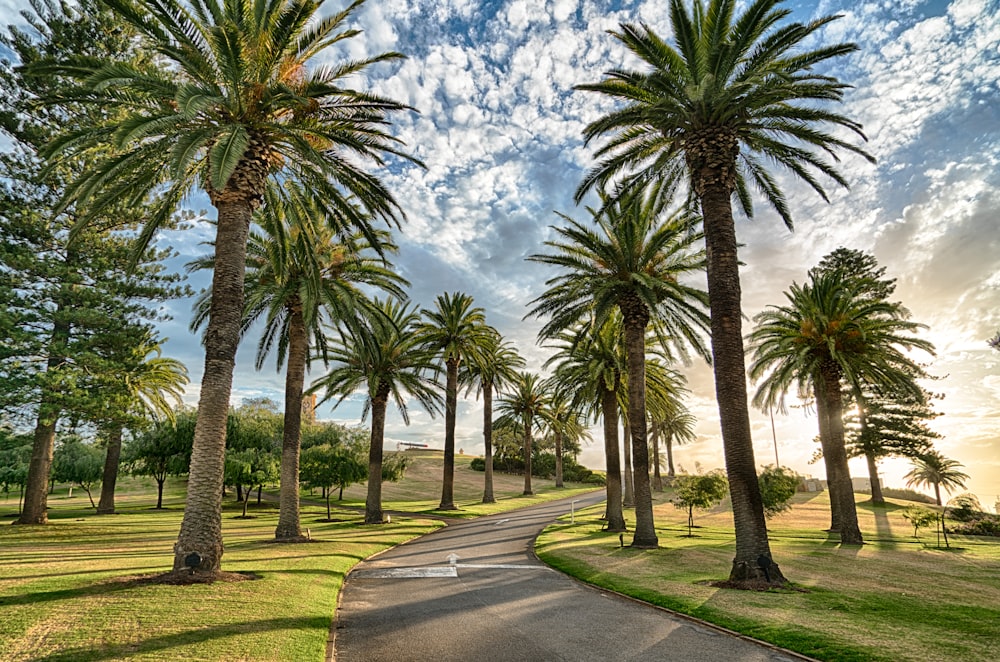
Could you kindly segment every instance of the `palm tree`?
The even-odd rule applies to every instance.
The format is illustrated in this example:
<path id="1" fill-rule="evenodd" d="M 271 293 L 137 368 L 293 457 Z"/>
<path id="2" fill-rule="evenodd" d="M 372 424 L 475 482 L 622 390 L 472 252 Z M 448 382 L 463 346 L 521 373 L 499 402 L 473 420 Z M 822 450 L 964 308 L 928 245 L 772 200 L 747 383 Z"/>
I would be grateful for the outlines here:
<path id="1" fill-rule="evenodd" d="M 534 428 L 541 426 L 543 415 L 548 405 L 548 400 L 543 392 L 544 384 L 537 374 L 529 372 L 520 372 L 512 384 L 512 390 L 502 395 L 497 405 L 497 411 L 501 414 L 497 424 L 501 425 L 505 422 L 520 429 L 523 435 L 523 449 L 525 469 L 523 495 L 532 495 L 531 473 L 532 469 L 532 433 Z"/>
<path id="2" fill-rule="evenodd" d="M 523 367 L 525 363 L 512 344 L 504 340 L 493 328 L 489 340 L 464 368 L 459 375 L 460 382 L 467 387 L 466 396 L 474 390 L 482 393 L 484 402 L 483 425 L 485 470 L 483 503 L 495 503 L 493 484 L 493 451 L 492 447 L 493 415 L 493 395 L 499 392 L 517 379 L 517 368 Z"/>
<path id="3" fill-rule="evenodd" d="M 600 326 L 615 308 L 620 311 L 627 358 L 628 394 L 627 418 L 629 426 L 636 509 L 636 523 L 632 546 L 639 548 L 657 548 L 658 542 L 653 521 L 651 494 L 649 486 L 645 383 L 645 354 L 647 329 L 651 319 L 664 347 L 674 346 L 682 357 L 687 355 L 687 344 L 707 356 L 699 331 L 707 329 L 708 319 L 701 307 L 706 303 L 705 292 L 682 283 L 680 277 L 698 273 L 704 266 L 704 253 L 692 247 L 701 241 L 701 234 L 693 231 L 694 219 L 683 213 L 660 219 L 661 208 L 650 202 L 635 197 L 607 202 L 602 212 L 591 211 L 595 229 L 563 216 L 569 226 L 553 228 L 561 240 L 545 242 L 556 253 L 531 255 L 528 259 L 562 268 L 562 273 L 546 282 L 549 289 L 534 301 L 533 315 L 552 315 L 538 335 L 547 338 L 591 316 Z"/>
<path id="4" fill-rule="evenodd" d="M 439 510 L 456 510 L 453 497 L 455 436 L 459 367 L 464 362 L 472 362 L 492 340 L 490 328 L 485 322 L 483 310 L 473 306 L 473 298 L 463 293 L 457 292 L 453 294 L 445 293 L 437 297 L 434 310 L 422 309 L 421 314 L 425 320 L 416 328 L 425 345 L 436 352 L 443 358 L 446 368 L 445 407 L 445 439 L 442 495 Z"/>
<path id="5" fill-rule="evenodd" d="M 573 404 L 589 410 L 590 420 L 602 419 L 606 466 L 606 530 L 623 533 L 626 529 L 622 508 L 622 481 L 618 437 L 618 423 L 620 412 L 618 397 L 625 368 L 619 349 L 621 342 L 621 323 L 619 315 L 612 315 L 602 326 L 596 327 L 593 323 L 581 324 L 554 337 L 558 342 L 555 352 L 544 365 L 555 367 L 553 380 L 575 390 Z"/>
<path id="6" fill-rule="evenodd" d="M 324 325 L 329 322 L 357 326 L 360 321 L 380 314 L 361 287 L 374 288 L 400 298 L 406 297 L 402 287 L 409 284 L 373 253 L 395 252 L 384 231 L 372 234 L 378 244 L 373 248 L 362 234 L 346 235 L 350 228 L 338 227 L 343 219 L 326 219 L 316 200 L 292 181 L 282 190 L 268 188 L 265 207 L 255 217 L 263 232 L 251 232 L 247 248 L 246 298 L 241 333 L 246 334 L 258 320 L 265 322 L 256 357 L 256 369 L 261 370 L 268 355 L 277 345 L 277 369 L 286 368 L 279 510 L 275 539 L 286 543 L 307 541 L 301 530 L 299 511 L 299 468 L 303 390 L 312 348 L 325 357 Z M 194 332 L 208 319 L 212 291 L 208 288 L 196 302 L 196 314 L 190 326 Z M 212 268 L 214 260 L 210 257 L 191 263 L 192 268 Z"/>
<path id="7" fill-rule="evenodd" d="M 403 57 L 394 52 L 308 70 L 309 63 L 331 45 L 359 34 L 343 24 L 363 0 L 322 18 L 323 0 L 191 0 L 107 0 L 106 4 L 139 33 L 156 56 L 152 65 L 142 66 L 112 62 L 102 65 L 84 57 L 39 70 L 43 74 L 82 77 L 79 99 L 121 109 L 124 116 L 114 123 L 87 126 L 49 144 L 45 155 L 56 168 L 81 150 L 113 144 L 117 151 L 82 173 L 69 189 L 62 205 L 77 204 L 92 217 L 113 202 L 139 203 L 154 192 L 159 197 L 139 239 L 145 246 L 195 186 L 203 188 L 217 212 L 212 302 L 205 337 L 206 357 L 185 511 L 174 553 L 175 572 L 191 565 L 203 573 L 219 572 L 222 553 L 221 509 L 226 419 L 242 316 L 246 245 L 252 214 L 263 201 L 267 179 L 296 180 L 366 234 L 371 232 L 369 217 L 399 223 L 401 208 L 379 179 L 361 168 L 362 159 L 380 166 L 385 155 L 406 158 L 397 139 L 387 133 L 390 115 L 409 107 L 349 86 L 370 65 Z"/>
<path id="8" fill-rule="evenodd" d="M 310 390 L 325 390 L 323 401 L 338 396 L 337 404 L 360 389 L 366 393 L 364 416 L 371 412 L 371 429 L 365 524 L 380 524 L 383 520 L 381 500 L 382 464 L 386 410 L 390 397 L 396 405 L 405 424 L 409 424 L 407 404 L 409 398 L 413 398 L 433 416 L 439 410 L 440 400 L 437 381 L 439 370 L 436 364 L 436 353 L 424 346 L 415 329 L 420 319 L 415 310 L 392 300 L 377 301 L 373 304 L 382 311 L 381 315 L 372 317 L 364 330 L 345 330 L 330 344 L 329 355 L 332 367 L 328 374 L 314 382 Z"/>
<path id="9" fill-rule="evenodd" d="M 869 297 L 852 281 L 843 279 L 835 272 L 814 273 L 806 285 L 793 284 L 786 296 L 789 305 L 768 308 L 754 318 L 756 325 L 749 338 L 753 353 L 750 377 L 761 382 L 754 400 L 756 407 L 784 409 L 783 395 L 795 384 L 803 396 L 810 393 L 816 398 L 821 440 L 831 498 L 832 531 L 840 531 L 842 544 L 862 543 L 844 441 L 843 408 L 843 386 L 863 383 L 915 387 L 905 367 L 916 367 L 901 349 L 921 349 L 933 353 L 933 346 L 928 342 L 908 335 L 924 326 L 907 320 L 908 312 L 901 305 Z"/>
<path id="10" fill-rule="evenodd" d="M 134 355 L 144 357 L 135 365 L 133 370 L 121 376 L 120 386 L 124 387 L 130 401 L 130 406 L 116 418 L 108 429 L 108 440 L 99 502 L 97 508 L 97 514 L 113 514 L 115 510 L 115 491 L 121 456 L 124 421 L 135 417 L 174 421 L 173 403 L 179 406 L 182 401 L 183 389 L 189 382 L 186 366 L 178 360 L 161 356 L 160 344 L 151 336 L 134 348 Z"/>
<path id="11" fill-rule="evenodd" d="M 918 486 L 929 487 L 933 485 L 937 506 L 943 506 L 940 489 L 943 486 L 947 492 L 964 488 L 966 481 L 970 478 L 966 473 L 957 470 L 964 465 L 956 461 L 945 457 L 938 451 L 933 450 L 918 457 L 912 459 L 913 469 L 904 476 L 908 486 Z"/>
<path id="12" fill-rule="evenodd" d="M 682 374 L 669 368 L 660 361 L 650 359 L 647 363 L 647 391 L 649 395 L 650 446 L 653 450 L 653 490 L 662 491 L 663 485 L 660 473 L 661 463 L 659 452 L 659 441 L 662 434 L 666 449 L 666 462 L 669 480 L 675 476 L 672 453 L 672 445 L 674 441 L 683 444 L 695 439 L 694 426 L 696 421 L 681 400 L 690 393 L 686 386 L 686 380 Z"/>
<path id="13" fill-rule="evenodd" d="M 621 24 L 612 34 L 646 65 L 646 71 L 612 70 L 601 82 L 576 87 L 619 99 L 624 105 L 588 125 L 583 133 L 588 142 L 601 135 L 611 137 L 597 152 L 600 162 L 589 172 L 575 194 L 578 202 L 593 188 L 603 188 L 614 182 L 624 190 L 646 188 L 654 195 L 669 199 L 686 178 L 690 197 L 701 204 L 708 257 L 708 289 L 710 301 L 713 362 L 725 457 L 734 511 L 737 546 L 730 580 L 769 580 L 780 585 L 786 580 L 774 562 L 764 572 L 757 560 L 771 556 L 753 452 L 746 393 L 737 242 L 732 210 L 734 193 L 745 215 L 752 216 L 751 186 L 763 195 L 790 228 L 792 223 L 786 200 L 767 164 L 779 164 L 827 198 L 814 172 L 822 173 L 844 187 L 847 182 L 824 156 L 841 149 L 870 158 L 860 149 L 831 134 L 826 127 L 845 128 L 864 138 L 859 124 L 822 108 L 818 102 L 840 101 L 847 86 L 813 68 L 857 49 L 850 43 L 797 51 L 804 42 L 837 17 L 826 17 L 804 24 L 781 24 L 791 10 L 777 8 L 781 0 L 754 0 L 736 17 L 737 0 L 694 0 L 690 11 L 685 0 L 670 0 L 670 19 L 675 45 L 667 44 L 646 25 Z"/>
<path id="14" fill-rule="evenodd" d="M 564 487 L 563 472 L 563 441 L 575 441 L 589 438 L 589 434 L 584 423 L 580 405 L 573 394 L 580 388 L 580 384 L 568 384 L 553 376 L 546 380 L 542 387 L 548 394 L 548 403 L 542 413 L 544 424 L 554 438 L 555 466 L 555 488 Z"/>

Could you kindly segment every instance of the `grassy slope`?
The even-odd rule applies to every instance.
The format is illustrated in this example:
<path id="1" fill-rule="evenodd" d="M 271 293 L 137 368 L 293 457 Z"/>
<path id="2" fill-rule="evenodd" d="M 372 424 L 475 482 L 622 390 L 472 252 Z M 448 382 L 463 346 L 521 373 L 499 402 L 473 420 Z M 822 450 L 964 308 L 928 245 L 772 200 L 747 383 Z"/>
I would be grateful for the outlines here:
<path id="1" fill-rule="evenodd" d="M 922 531 L 919 540 L 912 537 L 912 527 L 901 518 L 899 504 L 876 509 L 869 503 L 859 502 L 859 519 L 868 544 L 861 547 L 844 547 L 821 530 L 829 525 L 828 494 L 797 494 L 793 509 L 769 522 L 772 553 L 793 585 L 804 590 L 757 593 L 719 589 L 704 583 L 727 578 L 734 553 L 731 512 L 723 507 L 695 515 L 695 537 L 687 538 L 686 513 L 662 502 L 655 508 L 661 549 L 647 553 L 619 547 L 617 535 L 600 533 L 600 508 L 591 509 L 576 525 L 553 525 L 539 538 L 536 550 L 545 561 L 583 580 L 682 612 L 824 660 L 996 660 L 1000 631 L 1000 541 L 957 536 L 950 551 L 937 548 L 933 532 Z"/>
<path id="2" fill-rule="evenodd" d="M 184 587 L 128 583 L 129 578 L 168 571 L 182 514 L 184 494 L 179 481 L 169 479 L 164 511 L 154 511 L 155 485 L 150 479 L 122 479 L 116 500 L 121 515 L 95 517 L 85 494 L 77 488 L 69 498 L 66 486 L 50 496 L 50 526 L 40 527 L 0 526 L 0 660 L 84 661 L 89 660 L 321 660 L 343 578 L 357 562 L 379 551 L 443 525 L 428 519 L 394 517 L 391 526 L 364 527 L 358 510 L 334 510 L 332 523 L 322 522 L 326 507 L 312 502 L 303 509 L 302 522 L 317 542 L 297 545 L 270 544 L 277 521 L 276 503 L 249 506 L 254 519 L 237 519 L 241 509 L 228 498 L 223 519 L 225 543 L 224 571 L 259 573 L 261 580 Z M 463 507 L 458 516 L 505 510 L 571 494 L 582 489 L 553 490 L 552 481 L 536 481 L 540 496 L 519 498 L 523 485 L 521 477 L 497 475 L 496 493 L 500 504 L 481 506 L 483 474 L 471 471 L 466 458 L 459 458 L 456 469 L 456 501 Z M 440 498 L 441 454 L 415 453 L 404 482 L 386 485 L 387 508 L 412 511 L 433 511 Z M 344 504 L 363 505 L 365 486 L 359 485 L 346 492 Z M 0 514 L 14 513 L 17 505 L 16 493 L 0 499 Z"/>

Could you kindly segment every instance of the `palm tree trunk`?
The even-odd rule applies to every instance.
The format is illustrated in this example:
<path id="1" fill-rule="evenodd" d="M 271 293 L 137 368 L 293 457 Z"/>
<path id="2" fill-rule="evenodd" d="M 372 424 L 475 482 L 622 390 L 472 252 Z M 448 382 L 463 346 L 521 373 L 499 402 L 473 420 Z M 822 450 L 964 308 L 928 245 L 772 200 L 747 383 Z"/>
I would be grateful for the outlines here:
<path id="1" fill-rule="evenodd" d="M 658 547 L 658 538 L 655 530 L 649 476 L 649 465 L 646 423 L 645 379 L 645 331 L 649 316 L 648 308 L 638 300 L 623 303 L 621 307 L 624 319 L 624 331 L 628 365 L 628 406 L 627 425 L 630 432 L 626 447 L 630 441 L 632 448 L 632 473 L 634 477 L 634 497 L 636 520 L 632 547 L 644 549 L 654 549 Z"/>
<path id="2" fill-rule="evenodd" d="M 606 530 L 614 532 L 626 531 L 626 527 L 622 510 L 622 493 L 620 459 L 618 450 L 619 446 L 617 437 L 619 413 L 619 409 L 614 391 L 602 389 L 601 402 L 604 431 L 604 437 L 606 457 L 606 489 L 607 493 L 606 516 L 607 521 Z"/>
<path id="3" fill-rule="evenodd" d="M 156 509 L 159 510 L 163 508 L 163 492 L 165 481 L 165 475 L 156 477 L 157 487 L 157 500 Z"/>
<path id="4" fill-rule="evenodd" d="M 525 418 L 524 424 L 525 428 L 523 442 L 524 463 L 525 467 L 524 478 L 524 488 L 523 495 L 527 496 L 533 494 L 531 481 L 532 463 L 532 435 L 531 430 L 532 418 L 529 416 Z"/>
<path id="5" fill-rule="evenodd" d="M 842 481 L 839 476 L 840 466 L 832 462 L 828 454 L 826 445 L 831 437 L 829 421 L 828 405 L 826 399 L 822 394 L 822 386 L 817 382 L 814 391 L 817 413 L 819 435 L 827 481 L 827 489 L 830 495 L 831 513 L 831 522 L 828 532 L 839 533 L 841 528 L 841 514 L 840 505 L 841 501 L 839 491 L 842 485 Z"/>
<path id="6" fill-rule="evenodd" d="M 485 470 L 483 503 L 496 503 L 494 494 L 493 479 L 492 415 L 493 403 L 492 399 L 493 391 L 493 381 L 483 382 L 484 408 L 484 421 L 483 425 Z"/>
<path id="7" fill-rule="evenodd" d="M 654 457 L 653 462 L 653 478 L 652 485 L 653 489 L 659 492 L 663 492 L 663 484 L 660 469 L 659 438 L 659 426 L 656 421 L 652 421 L 650 430 L 651 434 L 653 453 Z"/>
<path id="8" fill-rule="evenodd" d="M 631 436 L 631 431 L 627 415 L 622 418 L 623 436 L 622 446 L 623 452 L 623 507 L 628 508 L 633 508 L 635 503 L 633 477 L 632 474 L 632 454 L 630 446 Z"/>
<path id="9" fill-rule="evenodd" d="M 109 432 L 101 489 L 101 494 L 97 508 L 97 514 L 115 514 L 115 490 L 119 469 L 123 431 L 122 427 L 116 425 Z"/>
<path id="10" fill-rule="evenodd" d="M 372 422 L 370 443 L 369 466 L 365 512 L 365 524 L 382 524 L 383 516 L 381 497 L 382 493 L 382 472 L 385 418 L 389 392 L 388 386 L 383 384 L 379 386 L 379 390 L 372 402 Z"/>
<path id="11" fill-rule="evenodd" d="M 559 488 L 564 487 L 563 474 L 562 447 L 562 433 L 557 430 L 555 437 L 555 487 Z"/>
<path id="12" fill-rule="evenodd" d="M 828 483 L 831 489 L 831 504 L 835 498 L 839 512 L 840 536 L 841 544 L 862 544 L 863 540 L 858 523 L 855 501 L 844 440 L 842 396 L 840 386 L 840 373 L 831 366 L 821 366 L 821 392 L 816 394 L 825 398 L 826 406 L 827 439 L 821 439 L 825 459 L 835 470 L 833 481 L 828 475 Z"/>
<path id="13" fill-rule="evenodd" d="M 885 504 L 885 501 L 881 486 L 880 480 L 878 476 L 878 469 L 875 456 L 870 452 L 866 452 L 865 456 L 866 458 L 871 486 L 871 499 L 874 504 Z"/>
<path id="14" fill-rule="evenodd" d="M 39 405 L 27 478 L 24 489 L 24 504 L 16 524 L 47 524 L 47 501 L 55 441 L 55 431 L 60 412 L 60 408 L 49 388 L 43 384 Z M 63 304 L 59 301 L 54 316 L 55 320 L 49 345 L 50 356 L 47 362 L 47 372 L 55 371 L 64 361 L 61 351 L 56 350 L 65 346 L 69 339 L 70 325 L 62 316 Z"/>
<path id="15" fill-rule="evenodd" d="M 246 245 L 253 208 L 252 197 L 246 194 L 236 199 L 223 198 L 217 201 L 218 219 L 215 260 L 209 318 L 204 341 L 206 359 L 201 387 L 188 482 L 188 491 L 182 524 L 174 549 L 174 571 L 179 572 L 186 568 L 185 559 L 198 555 L 197 570 L 208 573 L 220 572 L 223 549 L 221 513 L 227 419 L 243 307 Z M 230 180 L 238 179 L 235 173 Z"/>
<path id="16" fill-rule="evenodd" d="M 672 434 L 668 432 L 665 437 L 664 441 L 667 457 L 667 461 L 668 473 L 667 471 L 668 482 L 672 482 L 676 475 L 673 459 L 672 450 Z"/>
<path id="17" fill-rule="evenodd" d="M 300 523 L 299 482 L 302 404 L 305 373 L 308 360 L 308 335 L 303 316 L 302 306 L 297 297 L 291 297 L 288 306 L 288 347 L 287 351 L 282 450 L 280 475 L 279 520 L 275 532 L 275 540 L 293 542 L 306 540 L 302 533 Z"/>
<path id="18" fill-rule="evenodd" d="M 439 510 L 455 510 L 454 497 L 454 469 L 455 435 L 457 400 L 457 379 L 459 363 L 458 359 L 447 359 L 446 364 L 446 381 L 445 434 L 444 462 L 442 486 L 442 495 Z"/>
<path id="19" fill-rule="evenodd" d="M 741 294 L 736 236 L 731 204 L 732 188 L 717 165 L 706 159 L 706 165 L 691 173 L 701 203 L 707 254 L 707 277 L 710 307 L 713 365 L 725 459 L 733 509 L 736 540 L 736 552 L 730 576 L 731 581 L 768 581 L 779 586 L 786 581 L 770 552 L 766 524 L 756 471 L 747 401 L 745 359 L 742 334 Z M 766 574 L 759 561 L 762 557 L 771 560 Z M 731 165 L 735 167 L 735 151 Z"/>

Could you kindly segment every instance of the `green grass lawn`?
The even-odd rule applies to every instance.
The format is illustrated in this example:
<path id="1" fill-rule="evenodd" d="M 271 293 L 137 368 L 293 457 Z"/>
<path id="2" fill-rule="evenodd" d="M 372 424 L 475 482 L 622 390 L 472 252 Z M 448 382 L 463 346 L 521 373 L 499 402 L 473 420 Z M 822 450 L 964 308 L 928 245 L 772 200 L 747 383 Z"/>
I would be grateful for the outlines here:
<path id="1" fill-rule="evenodd" d="M 252 499 L 249 519 L 238 519 L 241 509 L 231 494 L 225 499 L 223 570 L 258 575 L 257 580 L 185 586 L 145 583 L 136 580 L 170 570 L 173 559 L 171 550 L 180 526 L 184 501 L 183 480 L 168 479 L 163 511 L 153 510 L 157 486 L 151 479 L 122 478 L 116 493 L 117 515 L 96 517 L 84 491 L 61 486 L 49 497 L 50 524 L 43 527 L 0 526 L 0 661 L 172 660 L 322 660 L 339 592 L 346 574 L 360 559 L 445 525 L 434 519 L 395 516 L 390 525 L 363 526 L 364 484 L 351 487 L 339 507 L 334 500 L 333 522 L 326 522 L 325 504 L 305 491 L 302 524 L 316 542 L 292 545 L 271 544 L 278 515 L 273 493 L 258 507 Z M 463 517 L 510 510 L 595 489 L 593 485 L 556 490 L 552 480 L 535 479 L 536 496 L 522 497 L 523 477 L 496 474 L 497 504 L 481 505 L 484 474 L 470 470 L 467 457 L 456 459 L 455 497 L 460 511 L 439 512 L 442 454 L 416 452 L 403 482 L 385 485 L 385 509 Z M 11 521 L 18 505 L 17 493 L 0 496 L 0 515 L 4 523 Z"/>
<path id="2" fill-rule="evenodd" d="M 544 561 L 584 581 L 712 622 L 737 631 L 824 660 L 941 660 L 978 662 L 999 657 L 1000 638 L 1000 539 L 953 536 L 951 550 L 939 549 L 933 531 L 923 530 L 916 540 L 911 526 L 901 518 L 899 504 L 875 509 L 869 502 L 858 503 L 860 524 L 869 544 L 847 548 L 821 530 L 829 526 L 828 494 L 797 494 L 792 510 L 769 521 L 772 554 L 796 590 L 753 592 L 714 588 L 706 583 L 727 578 L 735 551 L 731 511 L 723 507 L 695 515 L 694 537 L 687 538 L 686 513 L 660 500 L 655 510 L 661 547 L 653 552 L 619 548 L 618 534 L 600 533 L 602 506 L 577 515 L 577 525 L 559 524 L 549 527 L 537 541 L 536 550 Z"/>

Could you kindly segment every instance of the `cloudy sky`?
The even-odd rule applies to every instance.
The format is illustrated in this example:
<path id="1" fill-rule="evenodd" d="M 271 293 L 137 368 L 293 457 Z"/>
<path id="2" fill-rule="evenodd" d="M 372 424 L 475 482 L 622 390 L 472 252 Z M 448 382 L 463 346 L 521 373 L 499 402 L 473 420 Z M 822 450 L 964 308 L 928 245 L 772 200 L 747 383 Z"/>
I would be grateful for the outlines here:
<path id="1" fill-rule="evenodd" d="M 941 378 L 932 389 L 945 394 L 934 427 L 944 435 L 937 448 L 963 463 L 972 478 L 968 485 L 990 507 L 1000 494 L 1000 356 L 984 342 L 1000 327 L 1000 86 L 1000 7 L 997 0 L 886 0 L 882 2 L 788 2 L 798 21 L 838 12 L 844 16 L 821 32 L 818 42 L 855 41 L 861 50 L 837 62 L 833 74 L 854 86 L 840 110 L 862 123 L 878 165 L 848 158 L 842 165 L 852 188 L 833 191 L 830 205 L 790 178 L 781 178 L 797 223 L 793 234 L 762 204 L 754 221 L 738 219 L 745 312 L 749 318 L 768 305 L 781 303 L 783 290 L 839 245 L 871 252 L 898 282 L 897 295 L 929 329 L 924 335 L 938 347 L 929 369 Z M 643 21 L 668 38 L 666 0 L 369 0 L 355 16 L 364 33 L 347 47 L 353 57 L 396 49 L 409 59 L 373 69 L 364 83 L 381 93 L 410 104 L 420 112 L 398 118 L 395 131 L 428 168 L 396 167 L 381 173 L 404 206 L 409 219 L 399 237 L 398 269 L 411 281 L 411 298 L 427 307 L 442 291 L 465 291 L 486 311 L 488 321 L 514 342 L 533 369 L 539 369 L 548 352 L 534 343 L 539 321 L 522 319 L 552 271 L 523 258 L 541 250 L 559 211 L 582 219 L 586 213 L 572 204 L 572 194 L 592 159 L 580 136 L 584 126 L 609 108 L 606 101 L 572 89 L 574 84 L 599 80 L 604 70 L 633 62 L 605 32 L 623 21 Z M 687 468 L 723 466 L 711 369 L 697 364 L 684 368 L 694 393 L 689 405 L 698 418 L 698 442 L 677 451 L 679 462 Z M 808 410 L 774 416 L 780 463 L 822 478 L 822 465 L 809 465 L 817 422 Z M 163 326 L 167 353 L 186 362 L 197 385 L 203 360 L 196 340 L 186 329 L 191 303 L 174 302 L 174 321 Z M 260 394 L 281 400 L 282 378 L 272 365 L 254 373 L 250 341 L 237 366 L 233 401 Z M 413 409 L 410 427 L 390 413 L 387 438 L 442 446 L 443 423 Z M 467 453 L 481 452 L 481 403 L 468 399 L 459 403 L 458 445 Z M 774 462 L 771 426 L 766 414 L 751 411 L 758 464 Z M 166 239 L 187 259 L 204 251 L 205 226 Z M 349 401 L 335 411 L 322 407 L 320 417 L 357 422 L 361 404 Z M 889 486 L 902 487 L 907 462 L 887 460 L 882 467 Z M 591 466 L 602 467 L 601 441 L 597 430 L 581 459 Z M 17 21 L 16 10 L 27 3 L 0 0 L 4 22 Z M 853 475 L 866 476 L 863 463 L 852 464 Z M 191 387 L 187 399 L 197 400 L 197 386 Z M 211 210 L 206 200 L 191 205 Z M 331 62 L 346 53 L 328 53 Z M 329 0 L 331 12 L 342 5 Z"/>

